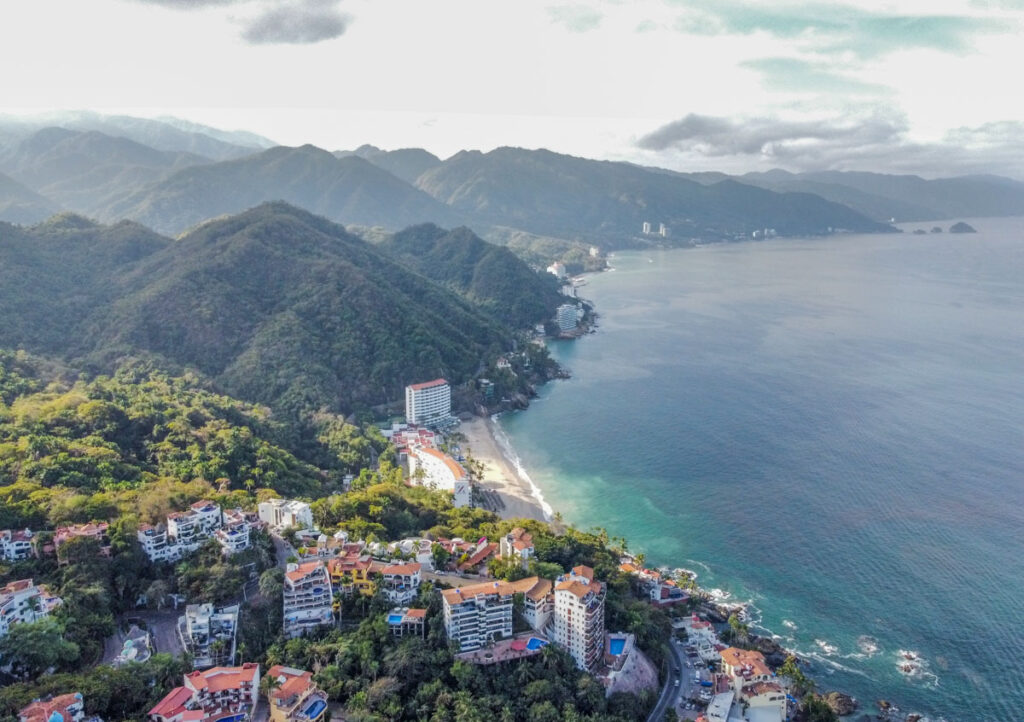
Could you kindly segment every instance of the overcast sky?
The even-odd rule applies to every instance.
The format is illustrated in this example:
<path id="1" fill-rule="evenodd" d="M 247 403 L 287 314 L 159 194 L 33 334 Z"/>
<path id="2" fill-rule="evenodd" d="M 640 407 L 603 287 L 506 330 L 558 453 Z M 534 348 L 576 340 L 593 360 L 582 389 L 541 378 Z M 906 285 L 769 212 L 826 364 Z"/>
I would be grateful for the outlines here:
<path id="1" fill-rule="evenodd" d="M 592 157 L 628 160 L 683 170 L 868 169 L 944 174 L 991 171 L 1024 177 L 1024 0 L 861 0 L 857 2 L 758 2 L 754 0 L 616 0 L 559 3 L 519 0 L 4 0 L 0 5 L 0 95 L 5 112 L 82 109 L 152 116 L 171 114 L 220 127 L 248 129 L 290 146 L 308 142 L 333 150 L 370 143 L 387 148 L 422 146 L 444 157 L 462 148 L 537 147 Z"/>

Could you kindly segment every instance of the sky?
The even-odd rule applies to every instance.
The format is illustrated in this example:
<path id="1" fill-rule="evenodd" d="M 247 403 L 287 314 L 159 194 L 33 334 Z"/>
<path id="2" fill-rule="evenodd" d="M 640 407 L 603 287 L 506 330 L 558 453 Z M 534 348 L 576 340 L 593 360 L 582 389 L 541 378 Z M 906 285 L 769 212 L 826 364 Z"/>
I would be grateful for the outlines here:
<path id="1" fill-rule="evenodd" d="M 423 147 L 445 158 L 461 149 L 511 145 L 693 171 L 861 169 L 937 176 L 986 171 L 1024 178 L 1024 0 L 861 0 L 857 2 L 763 2 L 756 0 L 597 0 L 574 2 L 486 0 L 4 0 L 0 7 L 0 110 L 17 115 L 72 108 L 146 116 L 173 115 L 227 129 L 247 129 L 288 145 L 311 143 L 334 151 L 369 143 L 385 148 Z"/>

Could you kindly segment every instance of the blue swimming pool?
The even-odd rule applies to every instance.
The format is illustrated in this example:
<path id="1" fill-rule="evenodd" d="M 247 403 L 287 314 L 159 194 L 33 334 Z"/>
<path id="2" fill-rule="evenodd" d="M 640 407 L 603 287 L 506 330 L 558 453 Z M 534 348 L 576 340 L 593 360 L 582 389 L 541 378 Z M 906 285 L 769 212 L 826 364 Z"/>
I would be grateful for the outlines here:
<path id="1" fill-rule="evenodd" d="M 548 642 L 544 640 L 535 637 L 531 637 L 527 643 L 527 650 L 535 651 L 548 644 Z"/>
<path id="2" fill-rule="evenodd" d="M 244 714 L 236 714 L 223 717 L 217 720 L 217 722 L 241 722 L 245 719 L 247 715 L 243 713 Z"/>
<path id="3" fill-rule="evenodd" d="M 326 703 L 321 699 L 316 699 L 302 712 L 309 720 L 315 720 L 323 711 L 326 707 Z"/>
<path id="4" fill-rule="evenodd" d="M 609 640 L 609 646 L 610 654 L 614 656 L 618 656 L 622 654 L 624 650 L 626 639 L 614 638 Z"/>
<path id="5" fill-rule="evenodd" d="M 403 615 L 396 614 L 392 614 L 388 616 L 388 623 L 391 625 L 396 625 L 401 623 L 403 619 Z"/>

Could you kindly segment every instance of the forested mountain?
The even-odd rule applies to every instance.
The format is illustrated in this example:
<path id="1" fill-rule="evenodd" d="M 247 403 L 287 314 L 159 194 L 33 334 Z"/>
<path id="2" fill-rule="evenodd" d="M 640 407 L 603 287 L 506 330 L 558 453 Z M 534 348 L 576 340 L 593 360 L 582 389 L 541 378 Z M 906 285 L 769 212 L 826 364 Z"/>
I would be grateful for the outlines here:
<path id="1" fill-rule="evenodd" d="M 32 224 L 48 218 L 59 211 L 59 206 L 51 201 L 4 174 L 0 172 L 0 221 L 22 224 Z"/>
<path id="2" fill-rule="evenodd" d="M 753 230 L 769 227 L 784 235 L 827 233 L 829 228 L 868 232 L 887 230 L 884 226 L 844 206 L 807 194 L 780 194 L 732 181 L 703 185 L 677 175 L 654 172 L 631 164 L 588 160 L 541 150 L 532 151 L 515 148 L 500 148 L 488 153 L 461 152 L 419 177 L 417 186 L 455 209 L 481 221 L 559 237 L 603 240 L 614 243 L 639 233 L 642 223 L 666 224 L 674 238 L 748 237 Z"/>
<path id="3" fill-rule="evenodd" d="M 130 222 L 103 227 L 76 216 L 63 216 L 34 228 L 0 226 L 0 347 L 21 347 L 108 368 L 124 355 L 152 355 L 174 366 L 196 367 L 231 394 L 293 412 L 320 408 L 345 409 L 399 398 L 406 383 L 444 375 L 458 381 L 472 377 L 488 350 L 508 347 L 510 332 L 468 301 L 400 265 L 390 255 L 347 233 L 344 228 L 283 203 L 270 203 L 228 219 L 210 222 L 175 242 Z"/>
<path id="4" fill-rule="evenodd" d="M 461 227 L 448 231 L 429 223 L 404 229 L 379 245 L 418 272 L 464 295 L 503 323 L 514 328 L 524 328 L 551 318 L 556 307 L 565 300 L 558 288 L 559 284 L 552 274 L 536 272 L 507 248 L 485 242 L 467 228 Z"/>
<path id="5" fill-rule="evenodd" d="M 337 151 L 333 154 L 340 158 L 352 155 L 360 156 L 408 183 L 414 183 L 418 177 L 428 170 L 441 164 L 441 160 L 436 156 L 421 148 L 409 148 L 386 151 L 371 145 L 363 145 L 353 151 Z"/>
<path id="6" fill-rule="evenodd" d="M 283 200 L 339 222 L 358 225 L 380 225 L 392 230 L 427 221 L 450 225 L 456 216 L 449 208 L 375 165 L 357 156 L 339 157 L 307 144 L 299 148 L 279 147 L 240 159 L 185 169 L 112 203 L 99 213 L 105 219 L 131 218 L 164 233 L 178 233 L 208 219 L 238 212 L 266 201 Z"/>
<path id="7" fill-rule="evenodd" d="M 37 132 L 0 155 L 0 169 L 24 185 L 68 209 L 94 215 L 107 204 L 130 193 L 141 185 L 152 182 L 175 169 L 210 161 L 189 153 L 160 151 L 124 138 L 110 136 L 94 131 L 82 132 L 58 128 L 47 128 Z"/>
<path id="8" fill-rule="evenodd" d="M 827 199 L 846 205 L 879 221 L 887 221 L 892 217 L 898 222 L 935 220 L 965 217 L 1024 215 L 1024 183 L 997 176 L 966 176 L 929 180 L 913 175 L 892 175 L 875 173 L 827 171 L 795 174 L 779 169 L 763 173 L 751 173 L 738 177 L 739 181 L 778 191 L 813 193 Z"/>

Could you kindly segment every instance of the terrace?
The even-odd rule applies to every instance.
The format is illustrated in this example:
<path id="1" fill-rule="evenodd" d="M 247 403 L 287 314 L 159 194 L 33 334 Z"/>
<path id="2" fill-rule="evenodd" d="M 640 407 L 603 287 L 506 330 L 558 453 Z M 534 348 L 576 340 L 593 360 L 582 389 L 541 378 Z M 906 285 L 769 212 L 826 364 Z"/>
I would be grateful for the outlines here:
<path id="1" fill-rule="evenodd" d="M 507 639 L 495 642 L 488 646 L 474 651 L 466 652 L 456 655 L 457 659 L 480 665 L 489 665 L 518 660 L 537 655 L 549 643 L 547 639 L 536 633 L 525 633 L 511 639 Z"/>

